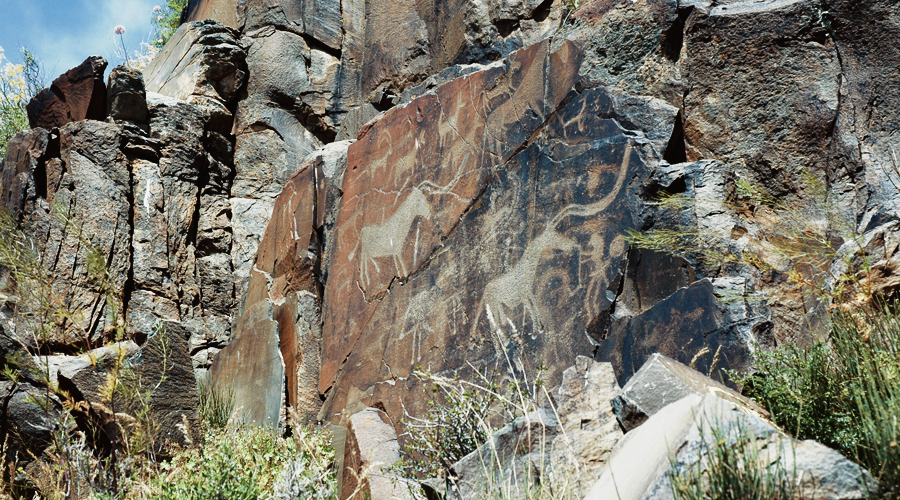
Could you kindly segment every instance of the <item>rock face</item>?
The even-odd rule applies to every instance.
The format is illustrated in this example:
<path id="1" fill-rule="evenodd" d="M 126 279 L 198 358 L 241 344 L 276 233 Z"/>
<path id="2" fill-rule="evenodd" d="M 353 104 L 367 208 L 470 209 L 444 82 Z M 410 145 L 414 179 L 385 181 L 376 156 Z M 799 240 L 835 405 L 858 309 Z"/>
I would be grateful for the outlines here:
<path id="1" fill-rule="evenodd" d="M 93 56 L 88 58 L 79 66 L 70 70 L 56 79 L 49 88 L 42 91 L 27 104 L 29 123 L 32 128 L 58 128 L 68 123 L 87 119 L 102 120 L 106 115 L 106 89 L 103 76 L 108 64 L 106 60 L 99 56 Z"/>
<path id="2" fill-rule="evenodd" d="M 35 128 L 11 140 L 0 179 L 3 206 L 17 214 L 17 218 L 41 243 L 41 256 L 52 283 L 52 289 L 76 314 L 50 337 L 39 341 L 43 346 L 66 351 L 103 343 L 117 324 L 126 325 L 131 337 L 143 343 L 159 321 L 179 321 L 186 329 L 194 367 L 202 371 L 209 367 L 213 354 L 227 343 L 237 300 L 234 287 L 233 236 L 231 189 L 234 176 L 234 139 L 230 135 L 235 92 L 242 84 L 242 48 L 228 42 L 228 29 L 211 22 L 189 27 L 180 45 L 191 57 L 192 65 L 177 68 L 191 90 L 184 95 L 194 103 L 144 91 L 141 74 L 119 67 L 110 75 L 109 106 L 112 122 L 88 120 L 75 121 L 50 130 Z M 88 258 L 93 252 L 107 262 L 108 276 L 102 277 L 91 271 Z M 22 321 L 10 330 L 28 345 L 35 342 Z M 105 118 L 107 92 L 101 81 L 103 106 L 97 119 Z"/>
<path id="3" fill-rule="evenodd" d="M 315 423 L 320 404 L 318 381 L 322 343 L 321 285 L 316 275 L 326 257 L 322 251 L 323 239 L 330 239 L 340 184 L 346 165 L 348 142 L 338 142 L 321 149 L 309 157 L 284 187 L 274 208 L 272 220 L 261 242 L 243 305 L 234 330 L 234 340 L 215 361 L 211 373 L 211 382 L 232 388 L 236 407 L 243 409 L 237 417 L 248 422 L 268 422 L 277 426 L 285 404 L 306 420 Z"/>

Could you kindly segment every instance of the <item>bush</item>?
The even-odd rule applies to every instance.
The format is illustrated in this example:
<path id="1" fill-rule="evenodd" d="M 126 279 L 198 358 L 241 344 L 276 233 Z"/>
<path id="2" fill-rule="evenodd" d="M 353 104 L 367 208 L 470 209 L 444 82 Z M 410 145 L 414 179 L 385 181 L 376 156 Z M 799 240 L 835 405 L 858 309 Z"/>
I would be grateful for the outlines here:
<path id="1" fill-rule="evenodd" d="M 188 0 L 166 0 L 165 6 L 158 6 L 154 8 L 151 19 L 154 30 L 151 45 L 160 50 L 180 26 L 181 13 L 188 3 Z"/>
<path id="2" fill-rule="evenodd" d="M 203 446 L 177 454 L 172 460 L 160 466 L 161 473 L 153 482 L 156 493 L 151 497 L 162 500 L 180 500 L 294 498 L 330 500 L 335 496 L 336 480 L 333 468 L 334 452 L 330 445 L 330 436 L 323 432 L 301 429 L 292 437 L 282 438 L 270 430 L 258 428 L 243 428 L 223 430 L 209 430 L 206 434 Z"/>
<path id="3" fill-rule="evenodd" d="M 31 97 L 35 95 L 44 88 L 44 78 L 41 66 L 30 51 L 25 48 L 21 48 L 22 58 L 22 64 L 13 64 L 5 55 L 4 50 L 0 46 L 0 160 L 5 158 L 7 142 L 19 132 L 30 128 L 25 107 Z"/>
<path id="4" fill-rule="evenodd" d="M 758 372 L 750 377 L 732 376 L 740 383 L 745 383 L 744 393 L 758 401 L 770 411 L 774 420 L 787 431 L 802 439 L 813 439 L 835 448 L 865 467 L 888 488 L 886 497 L 897 498 L 900 479 L 900 336 L 900 302 L 875 301 L 873 305 L 855 308 L 837 306 L 832 311 L 830 332 L 827 340 L 806 348 L 782 346 L 770 353 L 759 353 L 757 360 Z"/>

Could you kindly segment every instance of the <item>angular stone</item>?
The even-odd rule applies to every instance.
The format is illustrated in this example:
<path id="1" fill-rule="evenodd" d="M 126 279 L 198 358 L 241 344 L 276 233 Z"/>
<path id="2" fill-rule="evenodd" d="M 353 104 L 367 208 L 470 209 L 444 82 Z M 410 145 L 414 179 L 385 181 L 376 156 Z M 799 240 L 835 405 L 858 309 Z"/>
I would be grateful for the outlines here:
<path id="1" fill-rule="evenodd" d="M 722 398 L 754 411 L 765 418 L 769 418 L 769 413 L 752 401 L 731 389 L 678 362 L 657 353 L 652 355 L 630 379 L 622 389 L 621 393 L 612 400 L 612 407 L 620 425 L 627 432 L 639 426 L 650 417 L 665 407 L 691 394 L 714 394 Z"/>
<path id="2" fill-rule="evenodd" d="M 205 98 L 215 100 L 227 105 L 232 105 L 244 83 L 247 72 L 245 51 L 238 45 L 238 32 L 213 20 L 205 20 L 183 24 L 144 71 L 146 90 L 183 100 L 193 99 L 201 101 Z"/>
<path id="3" fill-rule="evenodd" d="M 749 368 L 750 352 L 747 343 L 736 324 L 727 316 L 725 307 L 718 301 L 713 284 L 708 280 L 701 280 L 681 289 L 642 313 L 630 318 L 613 319 L 607 337 L 601 340 L 594 359 L 611 362 L 615 368 L 619 381 L 624 384 L 654 353 L 660 353 L 684 364 L 694 364 L 701 373 L 708 373 L 721 380 L 721 369 L 725 368 L 745 370 Z M 704 349 L 707 353 L 692 361 Z"/>
<path id="4" fill-rule="evenodd" d="M 80 65 L 59 76 L 48 89 L 43 90 L 28 103 L 27 110 L 30 126 L 49 129 L 61 127 L 68 123 L 87 119 L 102 120 L 106 117 L 107 106 L 106 101 L 106 88 L 104 84 L 104 73 L 108 64 L 106 60 L 99 56 L 91 56 Z"/>
<path id="5" fill-rule="evenodd" d="M 51 394 L 49 403 L 43 408 L 44 398 L 48 396 L 46 390 L 41 387 L 25 383 L 15 383 L 4 380 L 0 382 L 0 396 L 3 402 L 1 418 L 4 424 L 0 429 L 0 436 L 4 443 L 5 460 L 24 464 L 32 462 L 35 457 L 41 457 L 44 451 L 53 441 L 52 429 L 56 421 L 56 416 L 62 409 L 57 398 Z M 41 401 L 40 405 L 35 401 Z"/>
<path id="6" fill-rule="evenodd" d="M 368 498 L 372 500 L 408 500 L 413 498 L 405 484 L 399 478 L 393 477 L 387 470 L 400 459 L 400 448 L 394 428 L 383 412 L 375 408 L 366 408 L 350 417 L 344 453 L 342 476 L 341 499 Z"/>
<path id="7" fill-rule="evenodd" d="M 0 172 L 0 205 L 14 213 L 19 214 L 29 204 L 34 203 L 38 193 L 46 194 L 48 189 L 46 175 L 43 180 L 38 173 L 44 162 L 51 139 L 51 134 L 46 130 L 39 128 L 21 132 L 10 139 L 6 147 L 6 156 Z"/>
<path id="8" fill-rule="evenodd" d="M 606 463 L 611 451 L 623 435 L 610 403 L 620 391 L 612 366 L 608 363 L 598 363 L 584 356 L 577 356 L 575 365 L 563 371 L 561 386 L 556 391 L 557 405 L 556 409 L 561 431 L 551 442 L 550 466 L 554 473 L 551 480 L 556 491 L 568 491 L 576 498 L 582 498 L 593 484 L 599 472 Z"/>
<path id="9" fill-rule="evenodd" d="M 130 69 L 125 66 L 118 66 L 111 71 L 107 86 L 107 115 L 114 120 L 122 120 L 140 124 L 148 123 L 148 110 L 146 98 L 146 92 L 142 73 L 134 69 Z"/>
<path id="10" fill-rule="evenodd" d="M 452 469 L 455 476 L 455 489 L 460 500 L 473 500 L 487 497 L 491 491 L 510 491 L 513 497 L 526 496 L 528 491 L 533 489 L 533 485 L 539 484 L 547 478 L 549 472 L 551 444 L 561 431 L 559 424 L 553 411 L 548 408 L 542 408 L 514 420 L 494 433 L 488 442 L 453 464 Z"/>
<path id="11" fill-rule="evenodd" d="M 748 446 L 756 446 L 766 461 L 761 466 L 777 463 L 789 474 L 795 473 L 799 479 L 798 498 L 832 499 L 869 497 L 867 491 L 877 491 L 878 485 L 868 472 L 835 451 L 811 441 L 798 442 L 779 432 L 773 425 L 756 414 L 713 394 L 692 394 L 663 408 L 639 427 L 626 435 L 584 500 L 604 500 L 611 497 L 632 500 L 673 498 L 668 472 L 673 466 L 678 474 L 686 473 L 699 459 L 701 446 L 716 446 L 715 428 L 728 441 L 749 440 Z"/>

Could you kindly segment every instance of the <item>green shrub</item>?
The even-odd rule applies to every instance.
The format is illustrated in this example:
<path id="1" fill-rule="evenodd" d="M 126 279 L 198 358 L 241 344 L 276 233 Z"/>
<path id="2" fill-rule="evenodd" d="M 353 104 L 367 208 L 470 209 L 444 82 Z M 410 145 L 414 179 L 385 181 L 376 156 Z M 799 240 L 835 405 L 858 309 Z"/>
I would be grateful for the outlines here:
<path id="1" fill-rule="evenodd" d="M 787 431 L 802 439 L 813 439 L 833 447 L 865 467 L 888 488 L 887 497 L 896 499 L 900 476 L 900 334 L 900 302 L 887 303 L 876 301 L 870 306 L 834 307 L 828 339 L 806 348 L 785 345 L 769 353 L 759 353 L 756 362 L 759 371 L 750 378 L 732 374 L 738 383 L 744 383 L 744 393 L 758 401 L 770 411 L 774 420 Z"/>
<path id="2" fill-rule="evenodd" d="M 156 493 L 151 497 L 162 500 L 254 499 L 278 497 L 279 490 L 291 489 L 302 492 L 298 498 L 320 499 L 324 500 L 334 498 L 336 482 L 333 466 L 334 452 L 330 445 L 330 436 L 323 432 L 299 428 L 292 437 L 282 438 L 266 428 L 208 430 L 202 447 L 186 450 L 160 466 L 161 474 L 153 480 Z"/>
<path id="3" fill-rule="evenodd" d="M 44 75 L 40 64 L 35 58 L 32 53 L 25 48 L 21 48 L 22 60 L 21 64 L 13 64 L 5 55 L 4 50 L 0 46 L 0 160 L 4 159 L 8 141 L 19 132 L 30 128 L 25 107 L 31 97 L 35 95 L 44 88 Z"/>
<path id="4" fill-rule="evenodd" d="M 151 44 L 157 48 L 161 49 L 178 28 L 180 24 L 181 13 L 188 3 L 188 0 L 166 0 L 166 5 L 154 9 L 151 20 L 154 30 Z"/>

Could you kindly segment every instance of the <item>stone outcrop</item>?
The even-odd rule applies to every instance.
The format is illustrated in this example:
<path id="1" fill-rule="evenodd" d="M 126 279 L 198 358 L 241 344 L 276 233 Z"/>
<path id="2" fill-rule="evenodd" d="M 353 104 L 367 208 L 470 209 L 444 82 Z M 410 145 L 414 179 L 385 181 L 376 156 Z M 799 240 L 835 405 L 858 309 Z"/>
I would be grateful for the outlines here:
<path id="1" fill-rule="evenodd" d="M 108 83 L 110 122 L 81 119 L 49 130 L 37 128 L 19 135 L 10 142 L 0 181 L 2 202 L 35 237 L 53 290 L 45 291 L 60 297 L 74 314 L 39 345 L 66 352 L 104 343 L 114 328 L 126 325 L 131 338 L 143 343 L 159 321 L 179 321 L 190 334 L 188 339 L 194 367 L 203 372 L 211 363 L 210 357 L 228 342 L 233 314 L 239 302 L 236 296 L 231 191 L 234 178 L 234 140 L 230 133 L 233 116 L 229 110 L 243 81 L 243 50 L 230 39 L 227 28 L 210 22 L 188 26 L 180 44 L 191 57 L 192 65 L 175 67 L 190 90 L 184 94 L 191 102 L 151 92 L 169 88 L 148 76 L 150 92 L 145 91 L 141 74 L 120 67 L 114 70 Z M 98 276 L 90 267 L 89 257 L 94 253 L 107 263 L 107 276 Z M 25 344 L 35 343 L 22 322 L 10 329 Z M 104 104 L 97 119 L 105 118 L 107 90 L 99 74 Z"/>
<path id="2" fill-rule="evenodd" d="M 619 498 L 626 500 L 672 499 L 669 471 L 673 466 L 677 474 L 686 474 L 704 451 L 720 445 L 718 440 L 725 440 L 725 444 L 743 442 L 742 446 L 755 447 L 766 467 L 780 466 L 789 474 L 797 489 L 797 498 L 830 499 L 866 499 L 871 491 L 877 491 L 878 485 L 869 473 L 837 452 L 813 441 L 796 441 L 781 433 L 770 423 L 740 406 L 712 394 L 692 394 L 665 407 L 636 429 L 626 434 L 612 454 L 608 464 L 584 500 Z"/>
<path id="3" fill-rule="evenodd" d="M 90 56 L 79 66 L 68 71 L 53 81 L 51 88 L 43 90 L 28 103 L 27 108 L 29 123 L 32 128 L 43 128 L 48 129 L 62 127 L 68 123 L 87 119 L 102 120 L 106 115 L 106 89 L 103 78 L 108 62 L 100 56 Z"/>

